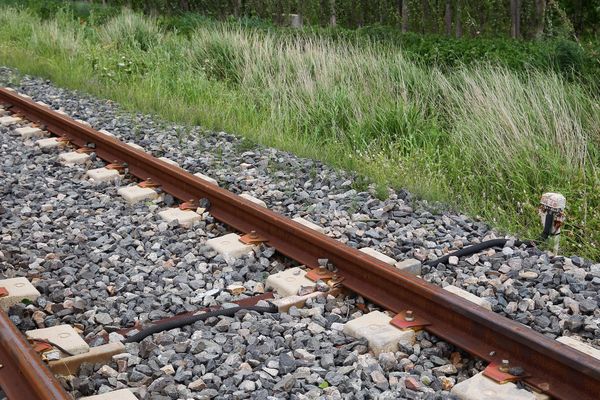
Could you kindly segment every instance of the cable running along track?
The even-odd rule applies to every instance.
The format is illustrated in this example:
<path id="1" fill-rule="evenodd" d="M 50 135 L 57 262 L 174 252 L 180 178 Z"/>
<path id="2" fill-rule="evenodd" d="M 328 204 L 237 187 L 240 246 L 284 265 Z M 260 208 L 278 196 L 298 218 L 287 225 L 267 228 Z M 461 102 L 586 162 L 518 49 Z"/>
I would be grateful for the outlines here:
<path id="1" fill-rule="evenodd" d="M 281 253 L 311 268 L 318 268 L 318 259 L 327 258 L 337 269 L 337 273 L 342 279 L 342 285 L 390 311 L 397 313 L 411 309 L 416 317 L 425 319 L 431 324 L 424 327 L 427 331 L 488 362 L 500 364 L 502 360 L 509 360 L 511 365 L 523 367 L 525 374 L 523 380 L 527 385 L 558 399 L 596 400 L 600 391 L 600 364 L 592 357 L 534 331 L 523 325 L 473 304 L 421 279 L 391 267 L 387 264 L 267 209 L 254 204 L 226 190 L 210 184 L 180 168 L 169 164 L 82 124 L 6 89 L 0 89 L 0 103 L 42 126 L 51 133 L 65 138 L 78 147 L 92 147 L 97 156 L 110 163 L 126 164 L 128 172 L 142 180 L 151 180 L 160 185 L 162 190 L 183 201 L 208 199 L 211 205 L 209 211 L 215 218 L 237 230 L 246 233 L 254 231 Z M 0 362 L 5 368 L 16 360 L 5 360 L 5 350 L 0 349 Z M 15 384 L 14 378 L 7 378 L 0 373 L 0 386 Z M 7 324 L 0 324 L 0 335 L 4 337 Z M 23 357 L 33 357 L 29 352 L 23 352 Z"/>

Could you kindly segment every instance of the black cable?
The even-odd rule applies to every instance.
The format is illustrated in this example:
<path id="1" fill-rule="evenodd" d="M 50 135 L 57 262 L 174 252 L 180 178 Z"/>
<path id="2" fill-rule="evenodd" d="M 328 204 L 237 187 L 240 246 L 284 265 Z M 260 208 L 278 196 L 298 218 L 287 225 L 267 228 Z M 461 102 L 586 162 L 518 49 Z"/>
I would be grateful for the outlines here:
<path id="1" fill-rule="evenodd" d="M 424 265 L 433 266 L 441 263 L 446 264 L 451 256 L 461 257 L 462 256 L 467 256 L 481 251 L 493 247 L 503 247 L 510 239 L 493 239 L 487 241 L 472 245 L 458 250 L 452 253 L 446 255 L 435 260 L 431 260 L 424 263 Z M 515 246 L 519 247 L 524 243 L 531 247 L 536 243 L 532 241 L 528 242 L 515 241 Z"/>
<path id="2" fill-rule="evenodd" d="M 132 336 L 124 340 L 124 343 L 128 343 L 139 342 L 148 336 L 163 331 L 177 328 L 213 317 L 223 316 L 232 317 L 239 311 L 245 310 L 254 311 L 261 313 L 277 313 L 279 310 L 277 306 L 271 303 L 269 306 L 265 307 L 259 306 L 237 307 L 228 308 L 202 313 L 154 324 Z"/>
<path id="3" fill-rule="evenodd" d="M 554 213 L 550 212 L 547 212 L 545 217 L 544 228 L 541 236 L 542 240 L 546 240 L 551 234 L 554 223 Z"/>

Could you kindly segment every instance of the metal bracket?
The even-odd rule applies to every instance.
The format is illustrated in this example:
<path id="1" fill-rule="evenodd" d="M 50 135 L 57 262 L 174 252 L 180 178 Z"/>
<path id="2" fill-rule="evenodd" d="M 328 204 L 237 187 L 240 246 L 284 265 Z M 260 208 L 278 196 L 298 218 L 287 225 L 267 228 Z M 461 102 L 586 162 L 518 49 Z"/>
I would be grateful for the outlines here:
<path id="1" fill-rule="evenodd" d="M 157 188 L 161 186 L 159 184 L 154 182 L 149 178 L 148 179 L 139 183 L 138 184 L 137 186 L 144 188 Z"/>
<path id="2" fill-rule="evenodd" d="M 326 281 L 332 279 L 335 275 L 335 273 L 331 271 L 324 267 L 319 267 L 309 270 L 306 274 L 306 278 L 307 278 L 312 281 L 316 282 L 320 280 Z"/>
<path id="3" fill-rule="evenodd" d="M 4 287 L 0 287 L 0 298 L 3 297 L 7 297 L 9 294 L 8 289 Z"/>
<path id="4" fill-rule="evenodd" d="M 259 235 L 258 235 L 256 231 L 252 230 L 251 232 L 240 237 L 239 240 L 241 242 L 248 245 L 255 245 L 263 243 L 268 241 L 268 239 Z"/>
<path id="5" fill-rule="evenodd" d="M 426 326 L 431 325 L 431 322 L 419 316 L 415 316 L 412 310 L 407 310 L 401 312 L 394 316 L 390 322 L 390 324 L 400 329 L 406 329 L 421 330 Z"/>
<path id="6" fill-rule="evenodd" d="M 487 367 L 483 370 L 483 375 L 491 379 L 500 384 L 522 380 L 524 378 L 529 376 L 525 374 L 518 376 L 513 375 L 507 372 L 509 367 L 503 365 L 500 363 L 494 361 L 489 363 Z"/>
<path id="7" fill-rule="evenodd" d="M 179 205 L 179 209 L 182 210 L 190 210 L 194 211 L 198 209 L 199 205 L 198 206 L 198 201 L 193 199 L 191 199 L 186 202 L 184 202 Z"/>
<path id="8" fill-rule="evenodd" d="M 126 164 L 123 164 L 116 162 L 108 164 L 107 164 L 105 168 L 112 170 L 122 171 L 126 168 Z"/>
<path id="9" fill-rule="evenodd" d="M 341 288 L 344 277 L 342 277 L 336 274 L 334 274 L 331 278 L 330 280 L 326 281 L 328 285 L 332 288 L 331 290 L 338 290 Z M 330 290 L 330 294 L 334 294 L 331 292 Z"/>
<path id="10" fill-rule="evenodd" d="M 89 147 L 81 147 L 76 150 L 77 153 L 90 153 L 94 152 L 94 149 Z"/>
<path id="11" fill-rule="evenodd" d="M 29 338 L 28 340 L 29 340 L 34 351 L 41 354 L 54 349 L 52 345 L 51 344 L 46 342 L 47 341 L 33 339 Z"/>

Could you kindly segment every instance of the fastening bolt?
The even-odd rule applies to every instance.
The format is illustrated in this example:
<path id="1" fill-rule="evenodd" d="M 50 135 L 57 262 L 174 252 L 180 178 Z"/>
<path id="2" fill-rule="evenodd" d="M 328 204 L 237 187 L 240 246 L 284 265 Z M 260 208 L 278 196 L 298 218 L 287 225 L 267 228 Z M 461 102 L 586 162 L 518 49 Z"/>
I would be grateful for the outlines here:
<path id="1" fill-rule="evenodd" d="M 503 359 L 501 362 L 501 364 L 498 369 L 502 372 L 508 372 L 510 365 L 509 360 Z"/>
<path id="2" fill-rule="evenodd" d="M 404 316 L 405 321 L 410 322 L 414 321 L 415 317 L 414 319 L 413 311 L 411 310 L 407 310 L 405 313 L 405 318 Z"/>

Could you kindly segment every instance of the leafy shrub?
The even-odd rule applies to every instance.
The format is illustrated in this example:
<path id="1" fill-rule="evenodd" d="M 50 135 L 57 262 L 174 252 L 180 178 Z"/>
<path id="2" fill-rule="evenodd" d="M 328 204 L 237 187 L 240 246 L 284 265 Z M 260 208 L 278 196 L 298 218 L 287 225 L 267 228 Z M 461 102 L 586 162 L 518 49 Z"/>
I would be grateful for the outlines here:
<path id="1" fill-rule="evenodd" d="M 124 48 L 139 49 L 143 51 L 147 51 L 157 44 L 162 36 L 162 32 L 158 26 L 152 21 L 138 14 L 129 11 L 125 11 L 119 15 L 100 27 L 99 32 L 101 39 L 106 43 L 114 46 L 118 48 Z"/>
<path id="2" fill-rule="evenodd" d="M 223 39 L 217 34 L 194 41 L 194 45 L 191 50 L 195 68 L 202 71 L 208 79 L 219 81 L 229 84 L 237 85 L 240 80 L 240 61 L 236 52 L 231 42 Z"/>
<path id="3" fill-rule="evenodd" d="M 584 56 L 583 49 L 578 44 L 571 41 L 561 40 L 556 43 L 553 56 L 553 60 L 558 71 L 560 71 L 563 75 L 568 77 L 577 76 L 581 74 L 583 70 L 584 60 Z"/>

